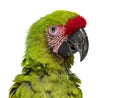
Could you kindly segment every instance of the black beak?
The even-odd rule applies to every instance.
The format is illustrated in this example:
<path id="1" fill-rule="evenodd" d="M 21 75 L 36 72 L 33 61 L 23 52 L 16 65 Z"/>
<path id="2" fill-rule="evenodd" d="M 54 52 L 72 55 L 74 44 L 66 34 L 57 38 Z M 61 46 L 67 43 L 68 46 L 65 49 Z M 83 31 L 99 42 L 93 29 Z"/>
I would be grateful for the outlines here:
<path id="1" fill-rule="evenodd" d="M 60 48 L 58 52 L 58 55 L 59 53 L 62 57 L 66 57 L 71 55 L 77 52 L 81 53 L 80 54 L 81 59 L 79 60 L 82 61 L 86 56 L 88 51 L 89 45 L 88 38 L 86 33 L 84 29 L 82 27 L 81 29 L 76 31 L 72 34 L 69 36 L 68 35 L 68 39 L 65 43 L 64 41 Z"/>

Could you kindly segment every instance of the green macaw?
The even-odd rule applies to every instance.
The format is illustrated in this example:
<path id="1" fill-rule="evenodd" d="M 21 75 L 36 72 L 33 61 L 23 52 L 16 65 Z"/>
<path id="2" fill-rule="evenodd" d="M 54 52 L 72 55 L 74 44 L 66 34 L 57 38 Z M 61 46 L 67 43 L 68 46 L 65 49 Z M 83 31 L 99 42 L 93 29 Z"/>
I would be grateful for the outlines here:
<path id="1" fill-rule="evenodd" d="M 28 33 L 26 40 L 26 48 L 24 57 L 21 65 L 23 66 L 22 73 L 16 76 L 14 80 L 15 83 L 14 83 L 10 89 L 9 98 L 82 98 L 82 92 L 79 86 L 80 82 L 81 83 L 80 79 L 78 79 L 76 75 L 71 72 L 70 69 L 73 64 L 74 57 L 73 54 L 77 52 L 79 52 L 80 53 L 81 61 L 84 59 L 88 51 L 88 39 L 86 33 L 84 29 L 86 25 L 86 20 L 81 16 L 74 12 L 66 11 L 62 10 L 58 10 L 41 18 L 32 25 L 29 30 Z"/>

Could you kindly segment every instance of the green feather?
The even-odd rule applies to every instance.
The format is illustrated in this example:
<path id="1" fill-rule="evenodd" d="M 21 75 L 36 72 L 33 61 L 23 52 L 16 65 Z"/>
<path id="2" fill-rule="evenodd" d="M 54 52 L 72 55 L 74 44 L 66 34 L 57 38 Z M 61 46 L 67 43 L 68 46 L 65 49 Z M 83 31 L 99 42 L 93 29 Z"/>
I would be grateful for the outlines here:
<path id="1" fill-rule="evenodd" d="M 46 37 L 45 38 L 45 33 L 48 27 L 54 25 L 65 25 L 68 20 L 76 16 L 77 14 L 73 12 L 61 10 L 58 10 L 41 18 L 33 24 L 29 30 L 26 40 L 26 48 L 24 58 L 21 65 L 23 66 L 23 69 L 21 74 L 17 75 L 15 79 L 14 80 L 15 84 L 13 84 L 12 88 L 11 86 L 9 98 L 82 98 L 82 93 L 78 85 L 78 84 L 82 82 L 75 76 L 77 75 L 72 74 L 69 69 L 70 69 L 73 64 L 74 60 L 73 62 L 74 57 L 73 55 L 62 60 L 61 58 L 57 57 L 56 57 L 52 54 L 47 46 Z"/>

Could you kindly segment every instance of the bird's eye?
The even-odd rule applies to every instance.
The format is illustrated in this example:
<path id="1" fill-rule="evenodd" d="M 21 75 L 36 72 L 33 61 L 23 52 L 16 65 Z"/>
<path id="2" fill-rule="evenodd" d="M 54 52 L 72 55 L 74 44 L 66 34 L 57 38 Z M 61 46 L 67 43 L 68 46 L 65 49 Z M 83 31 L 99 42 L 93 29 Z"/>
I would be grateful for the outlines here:
<path id="1" fill-rule="evenodd" d="M 58 30 L 56 29 L 59 29 L 55 26 L 50 26 L 49 29 L 49 34 L 53 36 L 55 36 L 57 34 Z"/>
<path id="2" fill-rule="evenodd" d="M 54 26 L 53 27 L 52 25 L 51 30 L 53 33 L 55 32 L 57 28 Z"/>

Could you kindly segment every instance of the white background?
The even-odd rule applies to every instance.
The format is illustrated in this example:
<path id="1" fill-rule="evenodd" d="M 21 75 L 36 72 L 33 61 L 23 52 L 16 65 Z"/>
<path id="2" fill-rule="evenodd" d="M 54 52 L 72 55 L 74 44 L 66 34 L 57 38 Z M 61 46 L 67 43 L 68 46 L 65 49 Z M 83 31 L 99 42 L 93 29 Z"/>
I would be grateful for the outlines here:
<path id="1" fill-rule="evenodd" d="M 0 3 L 0 98 L 8 98 L 8 91 L 12 84 L 13 84 L 12 81 L 16 75 L 20 73 L 22 68 L 20 66 L 24 52 L 24 46 L 26 34 L 31 24 L 37 20 L 41 17 L 55 10 L 60 9 L 74 11 L 85 17 L 87 21 L 87 26 L 85 29 L 87 33 L 89 38 L 90 46 L 89 51 L 87 56 L 83 62 L 79 62 L 79 55 L 75 53 L 75 63 L 72 69 L 72 71 L 78 75 L 78 76 L 82 81 L 81 90 L 82 88 L 83 94 L 83 98 L 120 98 L 120 43 L 120 5 L 119 0 L 1 0 Z"/>

